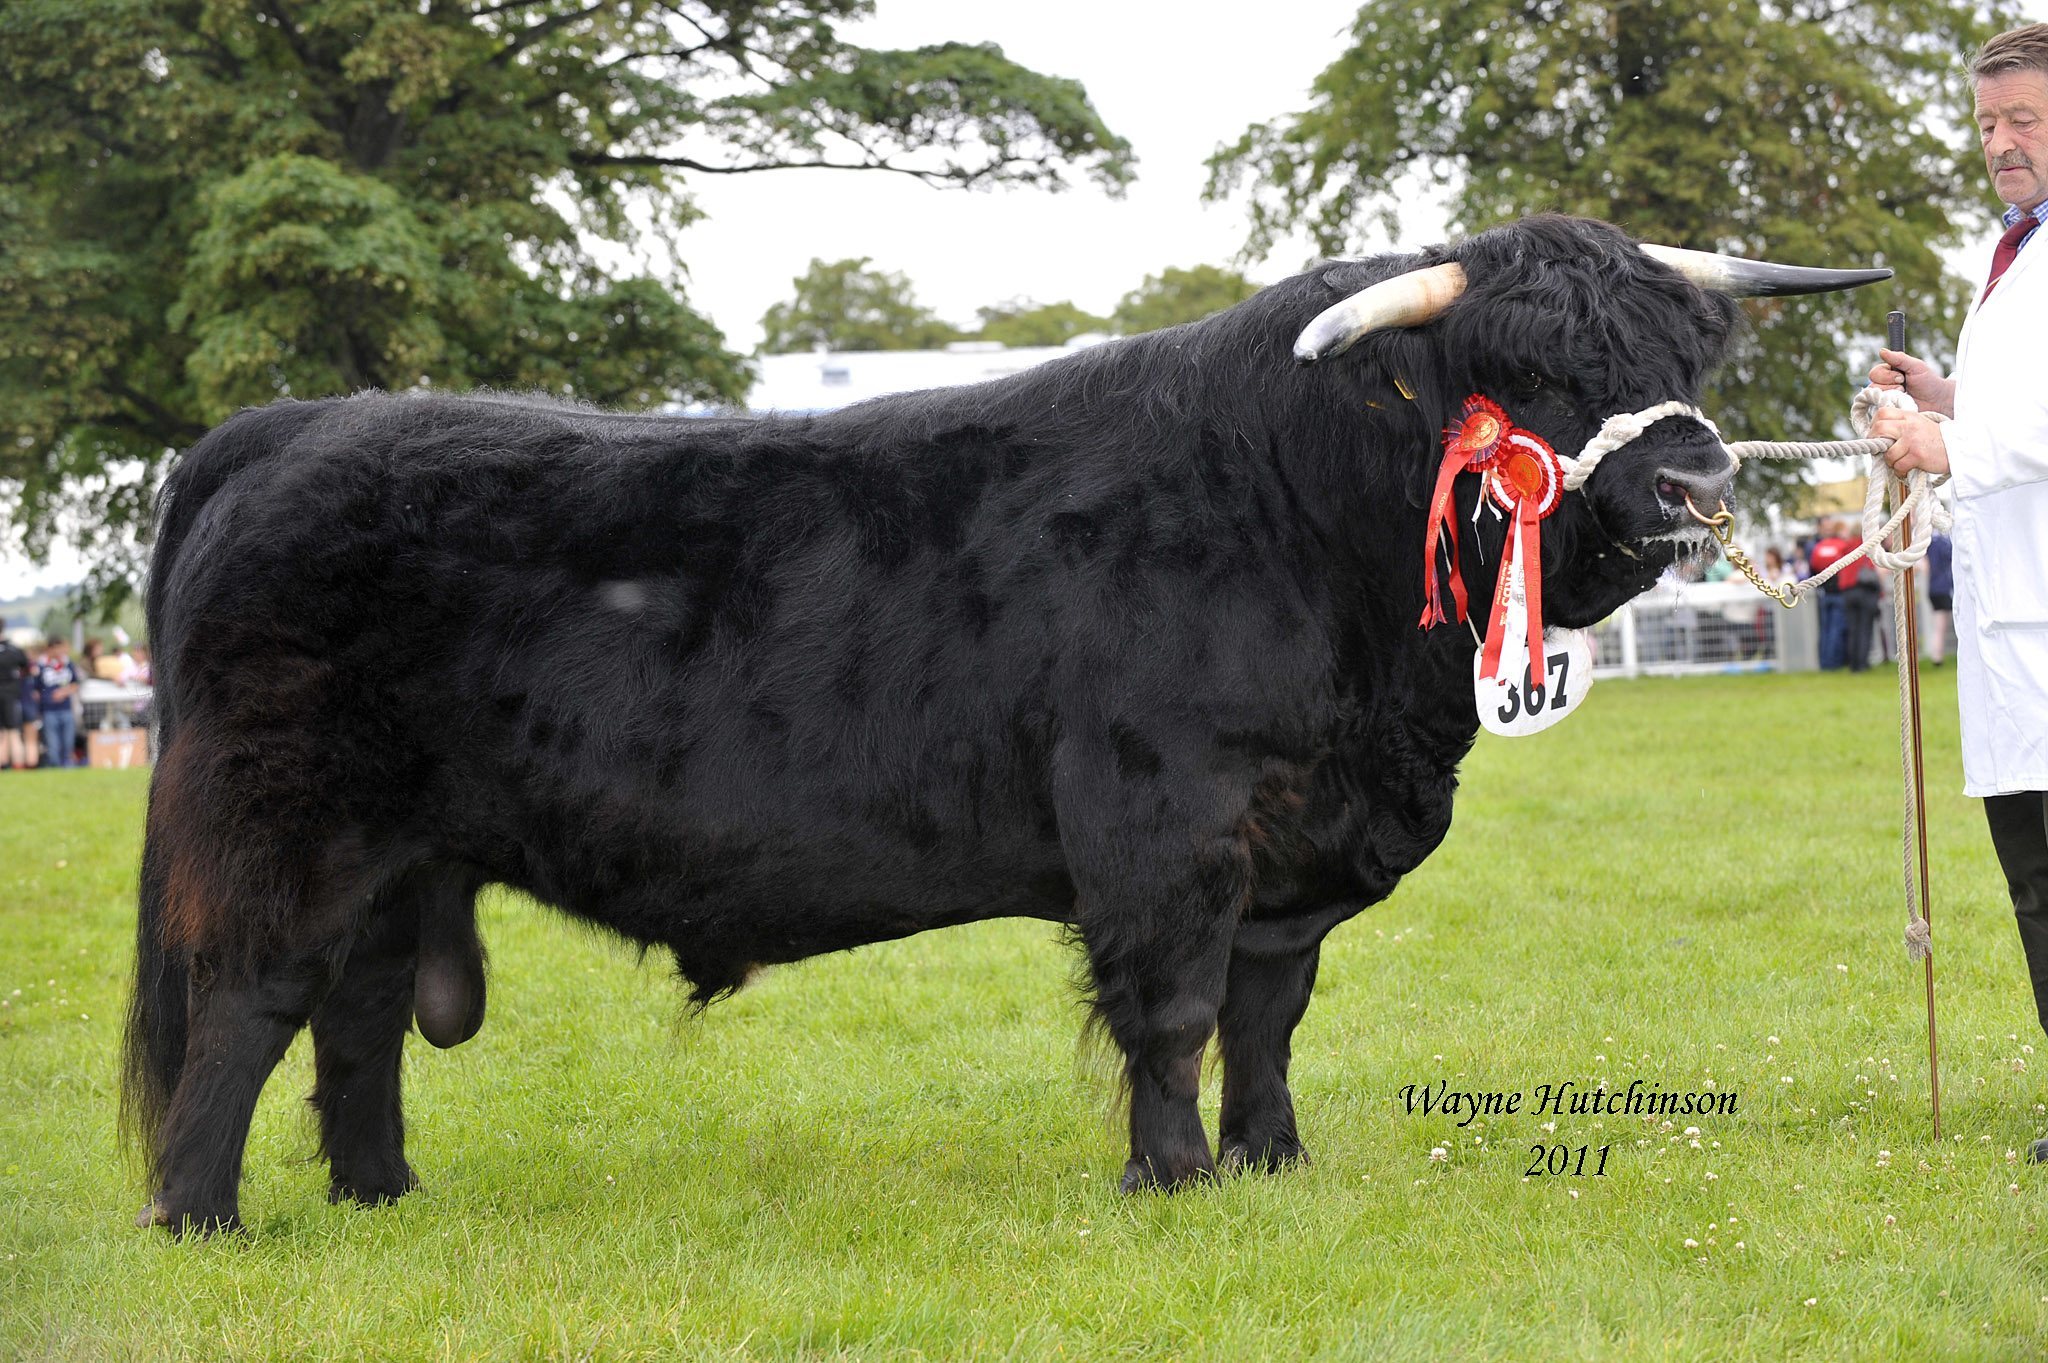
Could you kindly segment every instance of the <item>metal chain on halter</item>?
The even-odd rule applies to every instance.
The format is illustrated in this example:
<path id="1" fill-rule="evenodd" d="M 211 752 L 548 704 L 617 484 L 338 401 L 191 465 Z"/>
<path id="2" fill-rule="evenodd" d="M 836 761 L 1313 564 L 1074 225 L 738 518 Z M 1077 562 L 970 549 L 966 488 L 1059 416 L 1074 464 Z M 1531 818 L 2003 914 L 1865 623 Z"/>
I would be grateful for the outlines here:
<path id="1" fill-rule="evenodd" d="M 1948 531 L 1953 518 L 1933 491 L 1948 480 L 1917 470 L 1900 479 L 1879 462 L 1869 472 L 1862 518 L 1864 537 L 1858 546 L 1819 573 L 1773 591 L 1751 571 L 1745 575 L 1788 609 L 1818 590 L 1853 563 L 1867 557 L 1873 567 L 1897 573 L 1922 561 L 1935 532 Z M 1789 459 L 1866 456 L 1877 460 L 1891 443 L 1881 438 L 1831 442 L 1747 441 L 1724 446 L 1738 465 L 1744 457 Z M 1917 411 L 1917 404 L 1902 391 L 1865 387 L 1853 400 L 1849 421 L 1859 437 L 1866 437 L 1878 409 Z M 1711 518 L 1695 509 L 1693 514 L 1705 524 L 1723 521 L 1714 531 L 1733 563 L 1741 567 L 1731 535 L 1726 532 L 1726 512 Z M 1887 543 L 1904 525 L 1906 536 L 1895 548 Z M 1897 506 L 1888 517 L 1884 509 L 1896 493 Z M 1927 413 L 1936 422 L 1948 420 L 1941 413 Z"/>

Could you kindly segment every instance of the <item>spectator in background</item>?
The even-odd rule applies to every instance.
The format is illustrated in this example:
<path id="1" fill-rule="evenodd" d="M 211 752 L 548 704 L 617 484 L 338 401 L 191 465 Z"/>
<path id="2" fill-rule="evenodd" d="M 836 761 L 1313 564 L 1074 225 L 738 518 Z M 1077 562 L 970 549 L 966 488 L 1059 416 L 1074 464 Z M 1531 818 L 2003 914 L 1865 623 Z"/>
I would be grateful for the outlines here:
<path id="1" fill-rule="evenodd" d="M 1820 622 L 1819 663 L 1822 670 L 1840 669 L 1848 659 L 1847 622 L 1842 578 L 1838 576 L 1823 586 L 1819 592 Z M 1819 575 L 1857 547 L 1842 535 L 1840 521 L 1832 516 L 1820 521 L 1818 537 L 1808 551 L 1809 574 Z"/>
<path id="2" fill-rule="evenodd" d="M 1878 616 L 1880 601 L 1879 575 L 1866 558 L 1860 558 L 1846 567 L 1833 581 L 1842 589 L 1847 669 L 1853 672 L 1865 671 L 1871 663 L 1874 631 Z"/>
<path id="3" fill-rule="evenodd" d="M 22 711 L 21 736 L 26 766 L 32 769 L 40 765 L 40 676 L 41 646 L 32 644 L 28 663 L 20 680 L 18 693 Z"/>
<path id="4" fill-rule="evenodd" d="M 1929 648 L 1933 667 L 1943 666 L 1952 620 L 1954 577 L 1952 563 L 1952 541 L 1946 533 L 1936 533 L 1930 541 L 1925 559 L 1927 588 L 1932 616 L 1932 628 Z"/>
<path id="5" fill-rule="evenodd" d="M 153 675 L 150 658 L 150 651 L 146 645 L 135 645 L 130 654 L 130 670 L 121 679 L 123 684 L 134 686 L 153 686 Z"/>
<path id="6" fill-rule="evenodd" d="M 20 770 L 28 767 L 23 730 L 22 683 L 31 668 L 28 655 L 4 636 L 0 636 L 0 768 Z"/>
<path id="7" fill-rule="evenodd" d="M 80 670 L 70 659 L 68 642 L 60 636 L 51 639 L 39 669 L 38 690 L 45 766 L 62 768 L 73 766 L 77 729 L 73 705 L 83 678 Z"/>
<path id="8" fill-rule="evenodd" d="M 123 653 L 107 653 L 101 641 L 94 639 L 87 642 L 84 669 L 87 678 L 117 682 L 125 666 Z"/>
<path id="9" fill-rule="evenodd" d="M 103 644 L 97 637 L 89 637 L 84 641 L 82 653 L 77 663 L 82 678 L 99 678 L 104 659 Z"/>

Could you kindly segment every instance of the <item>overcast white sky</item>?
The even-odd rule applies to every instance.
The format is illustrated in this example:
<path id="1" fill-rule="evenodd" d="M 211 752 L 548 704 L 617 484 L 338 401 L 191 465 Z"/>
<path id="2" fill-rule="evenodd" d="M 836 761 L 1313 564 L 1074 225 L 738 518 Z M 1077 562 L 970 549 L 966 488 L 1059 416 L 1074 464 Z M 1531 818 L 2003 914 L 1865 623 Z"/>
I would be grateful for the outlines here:
<path id="1" fill-rule="evenodd" d="M 792 295 L 791 281 L 815 258 L 871 257 L 875 267 L 908 275 L 920 301 L 951 321 L 972 322 L 975 308 L 1022 296 L 1107 313 L 1121 295 L 1166 267 L 1232 262 L 1246 235 L 1242 204 L 1203 205 L 1204 159 L 1252 123 L 1303 108 L 1311 80 L 1340 53 L 1358 0 L 1284 0 L 1251 7 L 1198 0 L 878 0 L 876 17 L 846 32 L 863 46 L 908 47 L 951 39 L 996 42 L 1010 58 L 1040 71 L 1081 80 L 1108 126 L 1134 144 L 1138 180 L 1117 200 L 1084 182 L 1066 192 L 937 190 L 902 176 L 811 171 L 700 178 L 692 188 L 707 217 L 682 238 L 688 298 L 723 329 L 731 347 L 752 350 L 766 307 Z M 47 570 L 0 552 L 0 600 L 81 576 L 76 556 L 61 553 Z M 1442 240 L 1442 213 L 1420 203 L 1408 214 L 1404 245 Z M 1247 271 L 1263 283 L 1298 268 L 1312 252 L 1297 241 Z M 2048 18 L 2048 0 L 2027 6 L 2033 17 Z"/>
<path id="2" fill-rule="evenodd" d="M 856 42 L 879 47 L 911 47 L 949 39 L 996 42 L 1015 62 L 1082 82 L 1108 126 L 1133 143 L 1139 177 L 1120 200 L 1085 184 L 1059 194 L 1023 190 L 941 191 L 905 177 L 812 171 L 700 179 L 696 197 L 709 217 L 688 233 L 688 294 L 742 350 L 759 343 L 761 314 L 792 294 L 791 281 L 815 258 L 872 257 L 875 267 L 908 275 L 920 301 L 954 322 L 972 323 L 976 308 L 1024 295 L 1042 302 L 1069 300 L 1098 314 L 1164 267 L 1229 262 L 1244 243 L 1243 207 L 1201 204 L 1205 158 L 1254 123 L 1304 106 L 1310 83 L 1340 52 L 1358 0 L 1288 0 L 1258 7 L 1248 23 L 1245 5 L 1162 0 L 1041 0 L 1033 4 L 962 4 L 955 0 L 879 0 L 876 18 L 847 31 Z M 1299 266 L 1309 251 L 1304 243 L 1282 257 L 1254 278 L 1274 278 Z"/>

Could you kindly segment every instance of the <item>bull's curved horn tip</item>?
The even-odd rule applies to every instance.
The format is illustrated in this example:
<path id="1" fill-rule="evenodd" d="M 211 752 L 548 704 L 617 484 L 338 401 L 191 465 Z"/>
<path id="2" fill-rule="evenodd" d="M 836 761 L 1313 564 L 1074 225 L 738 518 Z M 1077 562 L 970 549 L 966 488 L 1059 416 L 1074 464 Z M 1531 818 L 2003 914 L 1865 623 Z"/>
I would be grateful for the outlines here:
<path id="1" fill-rule="evenodd" d="M 1341 353 L 1374 328 L 1415 326 L 1439 316 L 1464 290 L 1467 282 L 1462 266 L 1452 261 L 1418 268 L 1368 286 L 1324 310 L 1305 327 L 1296 340 L 1293 352 L 1297 360 L 1305 365 Z"/>
<path id="2" fill-rule="evenodd" d="M 1795 266 L 1648 243 L 1639 243 L 1639 249 L 1701 287 L 1737 297 L 1793 295 L 1845 290 L 1891 278 L 1894 272 L 1887 268 L 1839 269 Z"/>

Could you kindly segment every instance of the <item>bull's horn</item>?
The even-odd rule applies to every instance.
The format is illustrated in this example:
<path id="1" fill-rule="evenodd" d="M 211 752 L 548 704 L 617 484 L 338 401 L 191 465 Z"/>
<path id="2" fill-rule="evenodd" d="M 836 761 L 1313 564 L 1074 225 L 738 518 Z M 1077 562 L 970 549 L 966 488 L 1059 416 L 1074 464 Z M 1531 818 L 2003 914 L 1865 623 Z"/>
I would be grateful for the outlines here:
<path id="1" fill-rule="evenodd" d="M 1466 274 L 1456 262 L 1412 270 L 1366 287 L 1323 311 L 1301 333 L 1294 345 L 1295 359 L 1307 364 L 1342 352 L 1375 327 L 1418 325 L 1439 315 L 1466 289 Z"/>
<path id="2" fill-rule="evenodd" d="M 1844 290 L 1891 278 L 1891 269 L 1833 269 L 1792 266 L 1642 242 L 1640 249 L 1700 287 L 1737 297 L 1792 295 Z"/>

